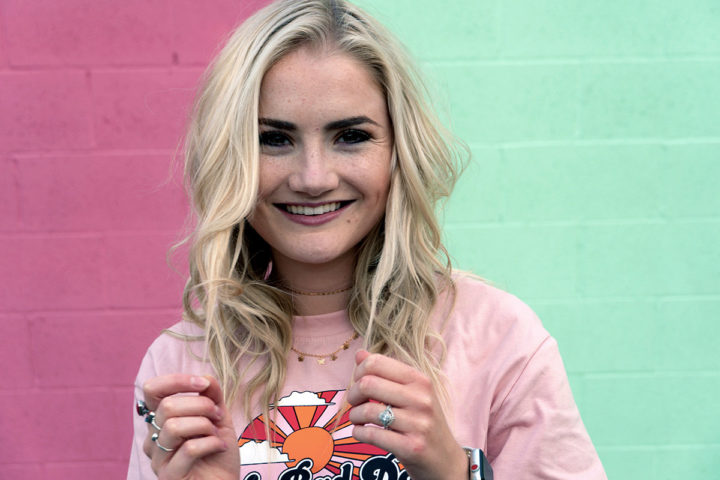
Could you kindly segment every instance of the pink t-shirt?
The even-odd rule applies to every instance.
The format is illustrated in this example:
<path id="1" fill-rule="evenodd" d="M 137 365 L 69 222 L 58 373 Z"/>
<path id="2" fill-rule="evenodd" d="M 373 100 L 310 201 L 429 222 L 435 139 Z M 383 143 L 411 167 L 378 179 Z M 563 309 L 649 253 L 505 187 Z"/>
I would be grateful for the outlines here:
<path id="1" fill-rule="evenodd" d="M 574 402 L 555 340 L 547 333 L 534 313 L 516 297 L 472 278 L 456 276 L 457 298 L 442 332 L 447 348 L 447 356 L 443 368 L 447 378 L 448 396 L 451 402 L 448 421 L 459 445 L 482 448 L 491 463 L 496 480 L 549 479 L 603 480 L 606 476 Z M 261 408 L 250 418 L 245 418 L 239 403 L 233 407 L 233 420 L 236 430 L 242 465 L 239 480 L 302 479 L 345 480 L 406 479 L 407 475 L 392 455 L 376 447 L 355 441 L 345 413 L 340 412 L 354 366 L 354 352 L 363 344 L 359 338 L 334 361 L 327 360 L 323 366 L 310 357 L 299 363 L 296 353 L 289 355 L 287 377 L 280 401 L 271 410 L 270 420 L 261 417 Z M 143 360 L 136 382 L 136 397 L 142 398 L 142 384 L 147 378 L 172 373 L 213 374 L 212 366 L 196 358 L 203 355 L 203 342 L 187 343 L 165 334 L 155 340 Z M 306 352 L 328 352 L 334 350 L 351 336 L 354 331 L 343 311 L 308 317 L 296 317 L 293 329 L 295 349 Z M 127 479 L 151 479 L 155 477 L 141 448 L 148 429 L 142 417 L 135 415 L 135 434 Z M 200 328 L 182 321 L 171 330 L 193 335 L 203 335 Z M 434 311 L 434 322 L 439 328 L 442 314 L 450 305 L 443 296 Z M 265 421 L 270 421 L 270 439 L 265 438 Z"/>

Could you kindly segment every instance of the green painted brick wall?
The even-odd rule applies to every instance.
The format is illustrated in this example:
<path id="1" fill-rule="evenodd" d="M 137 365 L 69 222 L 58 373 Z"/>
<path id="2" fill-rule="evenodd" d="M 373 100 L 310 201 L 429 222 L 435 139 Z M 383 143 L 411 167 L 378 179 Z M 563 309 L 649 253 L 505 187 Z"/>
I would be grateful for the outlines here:
<path id="1" fill-rule="evenodd" d="M 461 0 L 446 2 L 423 0 L 362 0 L 357 2 L 390 26 L 407 45 L 429 77 L 436 104 L 457 135 L 469 144 L 473 157 L 444 213 L 447 242 L 457 266 L 469 269 L 523 298 L 539 313 L 549 331 L 558 339 L 578 405 L 611 480 L 720 479 L 720 176 L 720 1 L 716 0 L 543 0 Z"/>

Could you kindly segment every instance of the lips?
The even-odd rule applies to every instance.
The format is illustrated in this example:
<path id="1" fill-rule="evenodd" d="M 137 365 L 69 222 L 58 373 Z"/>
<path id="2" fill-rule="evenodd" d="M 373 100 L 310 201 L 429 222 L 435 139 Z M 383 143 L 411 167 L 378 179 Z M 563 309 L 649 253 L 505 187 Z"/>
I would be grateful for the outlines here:
<path id="1" fill-rule="evenodd" d="M 292 215 L 311 216 L 317 216 L 329 213 L 334 212 L 351 203 L 350 201 L 340 201 L 336 202 L 330 202 L 319 204 L 307 205 L 309 204 L 276 204 L 277 207 Z"/>

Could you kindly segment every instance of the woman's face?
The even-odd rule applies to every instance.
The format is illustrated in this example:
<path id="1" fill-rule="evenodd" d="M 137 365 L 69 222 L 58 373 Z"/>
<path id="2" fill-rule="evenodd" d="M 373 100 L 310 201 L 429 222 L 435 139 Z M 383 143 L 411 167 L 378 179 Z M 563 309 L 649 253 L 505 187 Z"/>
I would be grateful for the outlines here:
<path id="1" fill-rule="evenodd" d="M 383 217 L 389 189 L 393 138 L 384 94 L 367 68 L 347 54 L 330 51 L 301 48 L 284 57 L 267 72 L 261 86 L 259 120 L 261 150 L 259 196 L 256 208 L 249 220 L 253 227 L 270 246 L 277 266 L 301 266 L 339 263 L 352 264 L 356 246 Z"/>

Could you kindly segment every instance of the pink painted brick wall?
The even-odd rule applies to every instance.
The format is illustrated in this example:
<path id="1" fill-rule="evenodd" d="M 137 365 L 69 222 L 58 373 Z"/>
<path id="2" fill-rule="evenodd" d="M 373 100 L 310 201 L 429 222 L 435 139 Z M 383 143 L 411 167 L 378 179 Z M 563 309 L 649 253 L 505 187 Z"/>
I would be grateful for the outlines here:
<path id="1" fill-rule="evenodd" d="M 131 434 L 132 383 L 143 352 L 162 328 L 178 320 L 183 278 L 167 266 L 165 253 L 182 232 L 187 207 L 178 172 L 172 168 L 198 78 L 211 56 L 235 24 L 266 2 L 259 0 L 62 0 L 0 0 L 0 343 L 0 478 L 18 480 L 124 478 Z"/>

